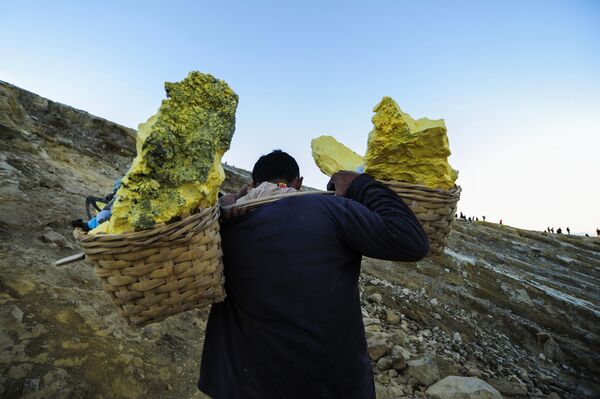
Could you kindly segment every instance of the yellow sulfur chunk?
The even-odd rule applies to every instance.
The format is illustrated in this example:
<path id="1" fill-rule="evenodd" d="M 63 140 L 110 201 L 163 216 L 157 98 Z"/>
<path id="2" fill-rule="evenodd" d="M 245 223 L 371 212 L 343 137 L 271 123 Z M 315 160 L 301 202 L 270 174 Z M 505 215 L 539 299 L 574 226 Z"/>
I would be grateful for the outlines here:
<path id="1" fill-rule="evenodd" d="M 165 84 L 168 99 L 163 101 L 157 113 L 145 123 L 139 125 L 137 137 L 137 155 L 122 182 L 112 209 L 112 218 L 107 222 L 102 224 L 90 233 L 102 232 L 116 234 L 130 231 L 148 229 L 158 224 L 189 215 L 199 208 L 211 207 L 216 203 L 219 188 L 225 176 L 221 164 L 221 158 L 228 149 L 235 129 L 235 113 L 239 98 L 225 82 L 206 74 L 192 72 L 182 82 Z"/>
<path id="2" fill-rule="evenodd" d="M 338 171 L 343 170 L 349 170 L 354 171 L 363 164 L 363 158 L 359 155 L 339 142 L 333 136 L 321 136 L 311 141 L 312 156 L 320 170 L 325 174 L 329 176 Z"/>
<path id="3" fill-rule="evenodd" d="M 444 120 L 431 120 L 424 118 L 415 121 L 410 115 L 402 112 L 397 103 L 390 97 L 385 97 L 374 109 L 375 114 L 372 119 L 374 126 L 373 130 L 369 133 L 367 152 L 364 158 L 365 166 L 365 172 L 381 180 L 397 180 L 415 184 L 422 184 L 433 188 L 448 189 L 453 186 L 458 176 L 458 171 L 452 169 L 447 160 L 450 153 Z"/>

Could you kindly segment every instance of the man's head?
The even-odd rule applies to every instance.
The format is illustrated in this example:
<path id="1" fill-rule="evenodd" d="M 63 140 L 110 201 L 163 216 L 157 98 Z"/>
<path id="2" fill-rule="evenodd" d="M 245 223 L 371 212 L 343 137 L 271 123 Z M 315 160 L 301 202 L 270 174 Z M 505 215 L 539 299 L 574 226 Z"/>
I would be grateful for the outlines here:
<path id="1" fill-rule="evenodd" d="M 253 184 L 256 187 L 266 181 L 277 183 L 283 183 L 298 190 L 301 188 L 303 178 L 300 176 L 298 164 L 294 158 L 288 154 L 280 150 L 275 150 L 269 154 L 261 156 L 255 164 L 252 172 Z"/>

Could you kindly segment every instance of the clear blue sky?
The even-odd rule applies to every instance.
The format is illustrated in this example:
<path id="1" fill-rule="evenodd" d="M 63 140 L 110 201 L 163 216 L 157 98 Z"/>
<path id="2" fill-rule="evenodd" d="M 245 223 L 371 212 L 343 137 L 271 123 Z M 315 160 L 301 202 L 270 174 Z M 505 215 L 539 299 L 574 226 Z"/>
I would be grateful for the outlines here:
<path id="1" fill-rule="evenodd" d="M 600 1 L 424 1 L 316 2 L 84 1 L 20 1 L 3 1 L 0 5 L 0 79 L 133 128 L 153 114 L 164 97 L 163 82 L 182 80 L 191 69 L 210 73 L 228 82 L 240 97 L 235 138 L 224 160 L 249 170 L 258 156 L 280 147 L 298 158 L 307 185 L 323 187 L 328 179 L 315 167 L 310 154 L 310 139 L 328 133 L 363 154 L 371 124 L 372 108 L 385 94 L 393 97 L 412 116 L 446 119 L 454 167 L 460 170 L 459 184 L 464 188 L 459 209 L 470 215 L 486 215 L 491 220 L 533 229 L 570 226 L 573 232 L 593 232 L 600 222 Z"/>

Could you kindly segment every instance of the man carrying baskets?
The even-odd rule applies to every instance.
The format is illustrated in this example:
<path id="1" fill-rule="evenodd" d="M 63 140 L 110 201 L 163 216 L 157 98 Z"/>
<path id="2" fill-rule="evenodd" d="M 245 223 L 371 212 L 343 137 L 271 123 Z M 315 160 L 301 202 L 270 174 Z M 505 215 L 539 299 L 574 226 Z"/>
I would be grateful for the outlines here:
<path id="1" fill-rule="evenodd" d="M 198 388 L 213 398 L 343 398 L 370 399 L 375 397 L 373 374 L 367 348 L 360 305 L 358 281 L 362 256 L 397 261 L 418 261 L 426 255 L 429 249 L 428 239 L 414 214 L 395 193 L 365 174 L 343 171 L 333 175 L 327 188 L 335 191 L 335 196 L 318 195 L 290 196 L 268 204 L 223 224 L 221 228 L 225 280 L 226 300 L 212 306 L 207 326 Z M 298 165 L 292 157 L 282 151 L 275 151 L 260 158 L 253 169 L 253 183 L 255 187 L 266 181 L 299 189 L 301 182 Z"/>

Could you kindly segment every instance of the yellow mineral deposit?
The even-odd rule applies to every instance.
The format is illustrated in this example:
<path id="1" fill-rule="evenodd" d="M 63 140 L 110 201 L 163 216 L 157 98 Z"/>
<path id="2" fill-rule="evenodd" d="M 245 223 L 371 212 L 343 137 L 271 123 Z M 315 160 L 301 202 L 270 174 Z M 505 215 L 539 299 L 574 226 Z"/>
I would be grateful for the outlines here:
<path id="1" fill-rule="evenodd" d="M 448 189 L 453 186 L 459 173 L 450 166 L 447 159 L 450 153 L 444 120 L 430 120 L 426 118 L 415 120 L 401 110 L 397 103 L 391 97 L 384 97 L 374 109 L 375 114 L 372 119 L 374 127 L 369 135 L 365 159 L 365 172 L 383 180 L 395 180 L 424 185 L 434 188 Z"/>
<path id="2" fill-rule="evenodd" d="M 160 223 L 171 221 L 179 217 L 185 217 L 199 208 L 211 207 L 216 203 L 219 187 L 224 179 L 224 172 L 221 165 L 221 158 L 228 149 L 235 129 L 235 113 L 239 98 L 225 82 L 207 74 L 192 72 L 183 81 L 176 83 L 165 83 L 167 98 L 163 101 L 157 113 L 139 126 L 137 137 L 137 155 L 123 180 L 113 207 L 111 219 L 90 233 L 104 232 L 116 234 L 130 231 L 148 229 Z"/>
<path id="3" fill-rule="evenodd" d="M 447 189 L 453 187 L 459 172 L 452 169 L 447 160 L 450 153 L 444 120 L 432 120 L 425 118 L 415 120 L 409 115 L 403 112 L 395 101 L 389 97 L 385 97 L 374 109 L 375 114 L 372 119 L 374 127 L 369 135 L 366 155 L 364 159 L 331 136 L 322 136 L 312 140 L 311 145 L 314 160 L 322 172 L 329 176 L 339 170 L 354 170 L 364 163 L 365 172 L 380 180 L 393 180 L 424 185 L 432 188 Z"/>
<path id="4" fill-rule="evenodd" d="M 340 170 L 349 170 L 354 171 L 359 167 L 363 165 L 363 158 L 331 136 L 327 136 L 323 135 L 311 141 L 312 155 L 317 165 L 322 172 L 329 176 Z"/>

